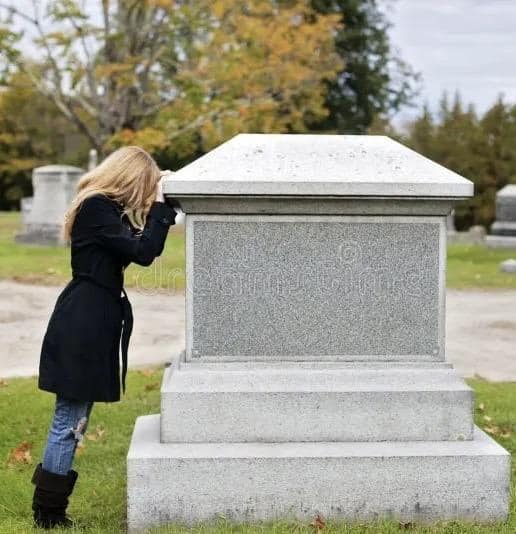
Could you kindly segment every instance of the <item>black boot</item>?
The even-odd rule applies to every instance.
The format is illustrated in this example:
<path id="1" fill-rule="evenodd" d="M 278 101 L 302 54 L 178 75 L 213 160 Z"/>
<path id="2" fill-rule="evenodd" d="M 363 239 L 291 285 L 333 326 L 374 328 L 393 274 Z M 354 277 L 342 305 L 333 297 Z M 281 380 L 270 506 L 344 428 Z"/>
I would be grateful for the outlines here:
<path id="1" fill-rule="evenodd" d="M 32 508 L 34 512 L 34 521 L 37 527 L 48 529 L 58 526 L 63 527 L 68 527 L 72 526 L 72 522 L 65 514 L 68 503 L 68 498 L 72 493 L 78 474 L 76 471 L 70 470 L 67 475 L 62 475 L 53 473 L 42 468 L 41 462 L 37 466 L 32 478 L 32 482 L 36 485 L 33 498 Z"/>

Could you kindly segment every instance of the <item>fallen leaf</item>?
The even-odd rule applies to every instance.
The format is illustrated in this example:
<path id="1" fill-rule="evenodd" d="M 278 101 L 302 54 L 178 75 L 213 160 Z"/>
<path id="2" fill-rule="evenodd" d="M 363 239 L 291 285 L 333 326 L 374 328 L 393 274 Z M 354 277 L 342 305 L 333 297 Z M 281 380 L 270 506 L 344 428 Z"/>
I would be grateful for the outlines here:
<path id="1" fill-rule="evenodd" d="M 80 456 L 85 453 L 86 448 L 84 444 L 82 442 L 78 442 L 76 449 L 76 453 L 74 453 L 78 456 Z"/>
<path id="2" fill-rule="evenodd" d="M 312 527 L 317 531 L 324 529 L 326 523 L 319 513 L 314 519 L 311 524 Z"/>
<path id="3" fill-rule="evenodd" d="M 505 431 L 500 434 L 500 437 L 505 438 L 507 438 L 511 437 L 512 434 L 511 431 Z"/>
<path id="4" fill-rule="evenodd" d="M 488 422 L 492 421 L 492 418 L 490 416 L 486 415 L 485 416 L 484 414 L 483 419 Z"/>
<path id="5" fill-rule="evenodd" d="M 94 431 L 88 432 L 85 434 L 85 438 L 90 441 L 96 441 L 102 438 L 105 433 L 105 431 L 101 426 L 97 426 Z"/>
<path id="6" fill-rule="evenodd" d="M 0 379 L 0 387 L 7 387 L 8 383 L 6 380 L 2 379 Z"/>
<path id="7" fill-rule="evenodd" d="M 404 529 L 409 529 L 413 528 L 414 524 L 415 523 L 409 522 L 400 522 L 399 524 L 399 528 Z"/>
<path id="8" fill-rule="evenodd" d="M 20 444 L 10 451 L 8 459 L 8 463 L 11 465 L 23 463 L 30 464 L 32 463 L 32 456 L 31 454 L 32 444 L 26 441 L 20 442 Z"/>
<path id="9" fill-rule="evenodd" d="M 148 391 L 152 391 L 158 389 L 159 385 L 159 383 L 157 382 L 153 382 L 145 385 L 144 389 L 148 392 Z"/>
<path id="10" fill-rule="evenodd" d="M 478 410 L 480 411 L 484 411 L 485 407 L 484 403 L 480 403 L 478 406 Z"/>

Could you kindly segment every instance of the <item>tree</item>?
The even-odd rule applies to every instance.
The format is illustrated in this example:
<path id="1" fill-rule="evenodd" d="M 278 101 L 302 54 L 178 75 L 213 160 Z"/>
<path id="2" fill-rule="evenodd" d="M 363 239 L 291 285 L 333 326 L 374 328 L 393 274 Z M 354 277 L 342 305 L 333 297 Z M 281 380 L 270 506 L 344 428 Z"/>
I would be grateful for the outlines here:
<path id="1" fill-rule="evenodd" d="M 25 13 L 13 3 L 0 2 L 8 19 L 19 19 L 36 31 L 35 40 L 44 56 L 43 64 L 36 67 L 21 54 L 14 31 L 2 30 L 0 43 L 10 64 L 15 64 L 31 81 L 36 91 L 52 100 L 63 115 L 101 152 L 121 143 L 138 142 L 153 150 L 164 149 L 173 142 L 184 153 L 193 153 L 200 141 L 208 148 L 222 141 L 244 123 L 269 130 L 274 122 L 282 127 L 294 129 L 303 127 L 302 117 L 309 113 L 319 118 L 328 113 L 324 108 L 324 79 L 333 77 L 342 64 L 333 50 L 333 36 L 339 26 L 336 15 L 316 15 L 310 7 L 308 0 L 289 2 L 262 0 L 236 1 L 95 0 L 87 3 L 76 0 L 48 0 L 46 12 L 40 13 L 37 0 L 33 0 L 33 13 Z M 94 16 L 95 6 L 100 14 L 99 21 Z"/>
<path id="2" fill-rule="evenodd" d="M 432 115 L 427 104 L 425 104 L 420 115 L 410 126 L 410 144 L 414 150 L 429 157 L 433 152 L 433 142 L 435 134 L 435 126 Z"/>
<path id="3" fill-rule="evenodd" d="M 472 105 L 465 108 L 457 92 L 451 104 L 446 92 L 440 101 L 437 117 L 433 117 L 427 108 L 423 109 L 422 113 L 411 125 L 404 142 L 422 154 L 473 181 L 475 185 L 475 196 L 457 204 L 455 219 L 457 228 L 464 229 L 477 223 L 489 228 L 495 217 L 495 204 L 496 192 L 508 183 L 516 183 L 516 147 L 513 142 L 516 137 L 516 106 L 509 106 L 500 99 L 479 118 Z"/>
<path id="4" fill-rule="evenodd" d="M 21 73 L 10 76 L 9 86 L 0 92 L 0 209 L 18 209 L 20 197 L 29 196 L 32 190 L 31 179 L 31 172 L 34 167 L 52 163 L 84 164 L 84 157 L 87 152 L 87 146 L 84 138 L 74 132 L 74 129 L 49 100 L 36 92 L 27 78 Z"/>
<path id="5" fill-rule="evenodd" d="M 156 124 L 169 140 L 173 138 L 174 150 L 185 153 L 188 146 L 195 144 L 195 138 L 200 136 L 203 151 L 207 151 L 229 137 L 243 131 L 276 132 L 306 132 L 306 116 L 324 117 L 327 113 L 324 103 L 324 80 L 332 78 L 342 63 L 334 50 L 333 38 L 338 21 L 336 16 L 316 16 L 306 1 L 285 3 L 266 0 L 252 0 L 244 4 L 237 0 L 211 2 L 212 13 L 219 22 L 206 45 L 201 46 L 190 58 L 190 65 L 175 77 L 180 90 L 176 99 L 159 112 Z"/>
<path id="6" fill-rule="evenodd" d="M 417 92 L 419 77 L 394 49 L 390 41 L 388 32 L 390 25 L 377 0 L 312 0 L 312 5 L 318 13 L 339 15 L 343 24 L 337 35 L 335 44 L 337 52 L 345 62 L 344 68 L 340 69 L 336 77 L 328 82 L 326 105 L 330 115 L 325 119 L 311 124 L 312 128 L 343 133 L 366 133 L 377 117 L 392 114 L 411 102 Z"/>

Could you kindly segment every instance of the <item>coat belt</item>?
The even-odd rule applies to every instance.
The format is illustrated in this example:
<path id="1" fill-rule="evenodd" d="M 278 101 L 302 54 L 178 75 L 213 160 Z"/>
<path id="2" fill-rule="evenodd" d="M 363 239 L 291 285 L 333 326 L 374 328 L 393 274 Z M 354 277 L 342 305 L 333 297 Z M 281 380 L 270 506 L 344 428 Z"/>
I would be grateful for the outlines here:
<path id="1" fill-rule="evenodd" d="M 101 288 L 105 289 L 116 301 L 121 302 L 122 306 L 123 323 L 122 327 L 121 342 L 122 364 L 122 390 L 125 394 L 125 386 L 128 363 L 128 353 L 129 341 L 132 333 L 133 325 L 133 319 L 132 308 L 126 292 L 123 286 L 121 289 L 123 296 L 119 297 L 115 296 L 113 288 L 101 283 L 88 273 L 74 272 L 72 276 L 74 280 L 86 280 Z"/>

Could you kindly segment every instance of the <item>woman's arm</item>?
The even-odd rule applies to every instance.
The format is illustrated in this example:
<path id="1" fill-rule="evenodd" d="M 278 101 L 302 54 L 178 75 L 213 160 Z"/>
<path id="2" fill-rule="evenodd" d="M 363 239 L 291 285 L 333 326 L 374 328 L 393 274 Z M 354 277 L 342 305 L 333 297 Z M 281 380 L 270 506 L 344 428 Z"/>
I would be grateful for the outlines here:
<path id="1" fill-rule="evenodd" d="M 140 235 L 134 235 L 128 227 L 122 223 L 119 210 L 114 201 L 102 195 L 96 195 L 84 200 L 77 216 L 81 218 L 79 226 L 80 233 L 86 230 L 91 238 L 104 248 L 120 256 L 124 262 L 132 262 L 145 266 L 150 265 L 155 257 L 159 256 L 163 249 L 170 225 L 174 224 L 175 210 L 163 202 L 154 201 L 147 216 L 146 224 Z"/>

